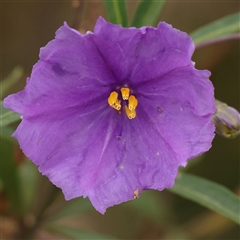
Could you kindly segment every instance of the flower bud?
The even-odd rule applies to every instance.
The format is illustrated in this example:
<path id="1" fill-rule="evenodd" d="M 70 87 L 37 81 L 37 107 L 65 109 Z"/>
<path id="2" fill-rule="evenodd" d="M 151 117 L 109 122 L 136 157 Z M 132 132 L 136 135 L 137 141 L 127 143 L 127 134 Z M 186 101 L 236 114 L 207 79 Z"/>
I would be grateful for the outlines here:
<path id="1" fill-rule="evenodd" d="M 216 113 L 212 116 L 213 121 L 216 127 L 216 133 L 224 137 L 229 138 L 233 138 L 237 136 L 240 132 L 240 115 L 238 111 L 237 110 L 218 100 L 215 100 L 215 104 L 217 109 Z"/>

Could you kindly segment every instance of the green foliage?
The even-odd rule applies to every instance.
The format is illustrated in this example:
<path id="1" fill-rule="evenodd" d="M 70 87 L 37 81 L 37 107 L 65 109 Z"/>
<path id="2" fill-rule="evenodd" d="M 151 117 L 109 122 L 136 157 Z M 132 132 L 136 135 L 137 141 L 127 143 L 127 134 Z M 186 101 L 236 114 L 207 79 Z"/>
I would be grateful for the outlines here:
<path id="1" fill-rule="evenodd" d="M 8 125 L 19 120 L 20 120 L 20 114 L 13 112 L 10 110 L 4 108 L 3 106 L 3 102 L 1 100 L 0 103 L 0 126 L 3 127 Z"/>
<path id="2" fill-rule="evenodd" d="M 144 191 L 140 194 L 142 195 L 137 199 L 133 201 L 130 201 L 124 205 L 138 212 L 146 219 L 152 220 L 158 224 L 159 224 L 159 226 L 163 223 L 166 217 L 169 218 L 170 211 L 168 211 L 167 203 L 163 199 L 159 198 L 159 195 L 156 195 L 155 192 L 151 191 Z"/>
<path id="3" fill-rule="evenodd" d="M 16 142 L 16 139 L 12 137 L 12 133 L 13 134 L 15 130 L 12 128 L 8 126 L 6 126 L 2 128 L 1 126 L 0 136 L 4 138 L 9 141 L 14 142 Z"/>
<path id="4" fill-rule="evenodd" d="M 223 215 L 228 218 L 237 223 L 240 224 L 240 198 L 225 187 L 213 182 L 199 177 L 184 173 L 180 173 L 175 182 L 175 185 L 170 189 L 170 191 L 179 195 L 185 198 L 189 199 Z"/>
<path id="5" fill-rule="evenodd" d="M 21 209 L 22 201 L 20 188 L 19 179 L 19 173 L 17 169 L 16 163 L 14 162 L 13 153 L 13 148 L 12 143 L 1 136 L 0 138 L 1 146 L 1 166 L 0 177 L 3 187 L 4 192 L 5 192 L 8 199 L 11 203 L 11 207 L 12 211 L 16 214 L 21 214 L 22 212 L 22 207 Z"/>
<path id="6" fill-rule="evenodd" d="M 0 88 L 2 92 L 2 95 L 5 95 L 7 91 L 19 81 L 23 74 L 23 68 L 19 66 L 15 67 L 11 73 L 4 79 L 0 82 Z"/>
<path id="7" fill-rule="evenodd" d="M 103 235 L 88 231 L 84 231 L 77 228 L 69 227 L 65 225 L 50 225 L 52 226 L 48 226 L 47 228 L 49 232 L 63 236 L 69 237 L 71 239 L 77 239 L 75 240 L 84 239 L 93 239 L 100 240 L 98 239 L 107 240 L 112 240 L 116 239 L 112 237 L 108 237 Z"/>
<path id="8" fill-rule="evenodd" d="M 138 27 L 147 26 L 153 26 L 156 22 L 157 21 L 166 2 L 165 0 L 158 0 L 160 1 L 152 0 L 141 0 L 139 4 L 138 5 L 137 9 L 132 22 L 131 25 L 132 26 Z"/>
<path id="9" fill-rule="evenodd" d="M 202 27 L 201 27 L 190 34 L 190 35 L 193 39 L 196 45 L 203 42 L 216 38 L 229 35 L 240 31 L 240 12 L 237 13 L 233 14 L 232 14 L 217 20 L 206 25 Z"/>
<path id="10" fill-rule="evenodd" d="M 52 214 L 49 220 L 51 221 L 55 221 L 65 217 L 77 215 L 79 216 L 94 209 L 89 199 L 85 198 L 77 198 L 70 201 L 66 202 L 65 203 L 65 204 L 59 208 Z"/>
<path id="11" fill-rule="evenodd" d="M 109 19 L 109 21 L 116 24 L 120 24 L 125 27 L 128 25 L 127 15 L 126 8 L 125 0 L 104 0 L 105 5 Z"/>
<path id="12" fill-rule="evenodd" d="M 38 180 L 40 174 L 39 174 L 36 166 L 29 160 L 25 159 L 25 160 L 21 165 L 19 168 L 19 173 L 21 193 L 23 201 L 22 204 L 23 212 L 25 213 L 29 210 L 31 206 L 36 193 L 37 180 Z"/>

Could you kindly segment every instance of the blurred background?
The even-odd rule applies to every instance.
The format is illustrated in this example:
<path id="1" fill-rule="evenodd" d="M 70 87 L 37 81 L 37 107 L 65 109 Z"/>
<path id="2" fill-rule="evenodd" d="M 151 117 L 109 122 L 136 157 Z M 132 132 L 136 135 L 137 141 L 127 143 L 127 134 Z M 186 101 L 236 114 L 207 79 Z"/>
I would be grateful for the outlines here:
<path id="1" fill-rule="evenodd" d="M 215 213 L 193 202 L 187 200 L 165 190 L 161 192 L 153 191 L 144 191 L 139 199 L 113 207 L 108 209 L 105 215 L 96 212 L 87 199 L 81 198 L 66 202 L 60 190 L 56 189 L 49 181 L 38 172 L 36 167 L 23 155 L 18 146 L 17 142 L 13 140 L 1 142 L 5 149 L 1 157 L 4 162 L 10 155 L 19 173 L 18 179 L 22 198 L 23 211 L 18 212 L 18 201 L 9 201 L 9 191 L 1 186 L 0 191 L 0 198 L 1 222 L 0 231 L 3 239 L 23 239 L 32 238 L 30 231 L 35 230 L 37 234 L 33 239 L 191 239 L 240 239 L 239 226 L 226 218 Z M 55 32 L 65 21 L 71 26 L 83 33 L 93 30 L 96 20 L 100 16 L 107 17 L 103 1 L 12 1 L 1 1 L 1 80 L 8 77 L 11 72 L 19 65 L 18 71 L 20 80 L 6 94 L 14 93 L 24 88 L 26 78 L 30 75 L 32 67 L 38 60 L 39 49 L 45 45 L 54 38 Z M 211 80 L 215 87 L 215 97 L 240 111 L 240 75 L 239 60 L 240 46 L 239 41 L 230 41 L 213 45 L 196 50 L 193 57 L 197 69 L 209 69 L 212 73 Z M 238 194 L 240 193 L 239 176 L 240 144 L 239 137 L 234 139 L 227 139 L 216 136 L 210 151 L 190 162 L 187 168 L 182 170 L 208 179 L 223 185 Z M 177 28 L 188 33 L 212 21 L 240 10 L 240 5 L 238 1 L 194 1 L 168 1 L 158 21 L 165 21 Z M 127 1 L 129 19 L 133 17 L 138 1 Z M 79 238 L 70 230 L 74 227 L 78 228 L 84 234 Z M 13 124 L 8 130 L 12 131 L 18 124 Z M 9 179 L 13 175 L 9 174 Z"/>

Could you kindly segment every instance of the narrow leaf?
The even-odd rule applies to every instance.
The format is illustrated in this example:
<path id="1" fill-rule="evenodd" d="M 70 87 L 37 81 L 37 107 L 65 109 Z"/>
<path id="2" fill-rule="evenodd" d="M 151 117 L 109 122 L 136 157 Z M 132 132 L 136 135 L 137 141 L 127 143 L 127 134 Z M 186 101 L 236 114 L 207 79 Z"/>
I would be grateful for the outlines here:
<path id="1" fill-rule="evenodd" d="M 38 180 L 40 175 L 38 171 L 36 166 L 30 161 L 26 159 L 20 166 L 19 169 L 19 174 L 21 189 L 21 193 L 23 201 L 22 208 L 23 208 L 23 212 L 26 213 L 30 208 L 33 202 L 33 200 L 36 194 L 36 188 Z"/>
<path id="2" fill-rule="evenodd" d="M 2 137 L 9 141 L 17 143 L 15 142 L 17 142 L 15 138 L 12 137 L 13 132 L 14 134 L 15 129 L 13 128 L 11 128 L 7 126 L 3 127 L 5 128 L 1 128 L 0 135 Z"/>
<path id="3" fill-rule="evenodd" d="M 169 218 L 171 214 L 166 203 L 162 197 L 162 199 L 152 191 L 143 191 L 138 199 L 125 203 L 125 207 L 129 207 L 132 210 L 134 210 L 139 213 L 145 218 L 143 219 L 150 219 L 154 220 L 157 224 L 161 225 L 165 220 L 166 216 Z"/>
<path id="4" fill-rule="evenodd" d="M 10 110 L 4 108 L 1 100 L 0 102 L 0 126 L 3 127 L 8 125 L 19 120 L 20 120 L 20 114 L 13 112 Z"/>
<path id="5" fill-rule="evenodd" d="M 56 220 L 70 216 L 77 215 L 79 216 L 93 209 L 93 207 L 89 199 L 79 198 L 77 198 L 70 201 L 65 202 L 65 204 L 59 208 L 53 213 L 52 212 L 50 219 L 49 217 L 49 221 L 56 221 Z"/>
<path id="6" fill-rule="evenodd" d="M 164 6 L 166 2 L 165 0 L 158 0 L 160 1 L 152 0 L 141 0 L 138 6 L 132 22 L 131 26 L 139 27 L 146 26 L 151 26 L 155 25 L 156 22 L 159 17 Z"/>
<path id="7" fill-rule="evenodd" d="M 175 185 L 170 189 L 170 191 L 179 195 L 185 198 L 189 199 L 223 215 L 228 218 L 237 223 L 240 224 L 240 198 L 225 187 L 211 181 L 189 174 L 184 173 L 180 173 L 175 182 Z"/>
<path id="8" fill-rule="evenodd" d="M 240 12 L 237 13 L 233 14 L 232 14 L 225 17 L 217 20 L 206 25 L 196 30 L 189 35 L 193 38 L 193 39 L 196 45 L 203 42 L 216 38 L 228 35 L 240 31 Z"/>
<path id="9" fill-rule="evenodd" d="M 240 40 L 240 33 L 232 33 L 234 34 L 230 34 L 228 35 L 222 36 L 208 40 L 200 43 L 195 46 L 195 49 L 197 49 L 210 45 L 219 43 L 223 42 L 236 40 Z"/>
<path id="10" fill-rule="evenodd" d="M 19 81 L 23 74 L 23 68 L 19 66 L 16 66 L 10 74 L 4 79 L 0 82 L 0 88 L 2 92 L 2 95 L 5 95 L 8 90 L 16 83 Z"/>
<path id="11" fill-rule="evenodd" d="M 116 238 L 109 237 L 99 234 L 91 232 L 89 232 L 75 228 L 70 227 L 62 225 L 50 225 L 52 226 L 48 226 L 47 229 L 49 232 L 57 234 L 63 236 L 68 237 L 71 239 L 77 239 L 75 240 L 84 239 L 89 239 L 94 240 L 92 239 L 100 240 L 98 239 L 107 240 L 113 240 Z"/>
<path id="12" fill-rule="evenodd" d="M 117 24 L 122 24 L 122 26 L 126 27 L 128 23 L 127 20 L 127 16 L 125 0 L 104 0 L 105 5 L 109 19 L 110 22 Z"/>
<path id="13" fill-rule="evenodd" d="M 6 193 L 7 197 L 11 204 L 11 208 L 15 214 L 21 214 L 22 212 L 22 201 L 20 188 L 19 179 L 19 175 L 17 169 L 15 161 L 14 163 L 13 152 L 13 148 L 12 143 L 5 139 L 5 138 L 1 137 L 0 139 L 1 145 L 1 166 L 0 177 L 2 181 L 3 185 L 3 188 Z"/>

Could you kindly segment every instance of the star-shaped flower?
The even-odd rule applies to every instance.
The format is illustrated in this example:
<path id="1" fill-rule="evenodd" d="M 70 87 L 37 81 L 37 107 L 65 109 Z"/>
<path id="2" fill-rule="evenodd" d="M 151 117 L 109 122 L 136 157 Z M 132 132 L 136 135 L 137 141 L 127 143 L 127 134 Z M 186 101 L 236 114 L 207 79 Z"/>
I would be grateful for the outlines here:
<path id="1" fill-rule="evenodd" d="M 208 150 L 214 135 L 214 126 L 210 117 L 215 112 L 213 86 L 209 80 L 210 72 L 206 70 L 196 70 L 191 59 L 194 49 L 194 43 L 188 35 L 163 22 L 159 23 L 158 27 L 126 28 L 109 23 L 100 17 L 97 22 L 93 33 L 89 32 L 83 35 L 64 24 L 56 33 L 56 38 L 40 50 L 40 60 L 36 63 L 24 91 L 8 96 L 4 101 L 4 106 L 22 114 L 22 121 L 13 136 L 17 138 L 23 151 L 55 185 L 61 188 L 67 200 L 81 196 L 88 197 L 99 212 L 104 213 L 107 207 L 136 198 L 145 189 L 153 189 L 162 190 L 173 186 L 179 166 L 185 166 L 188 160 Z"/>

